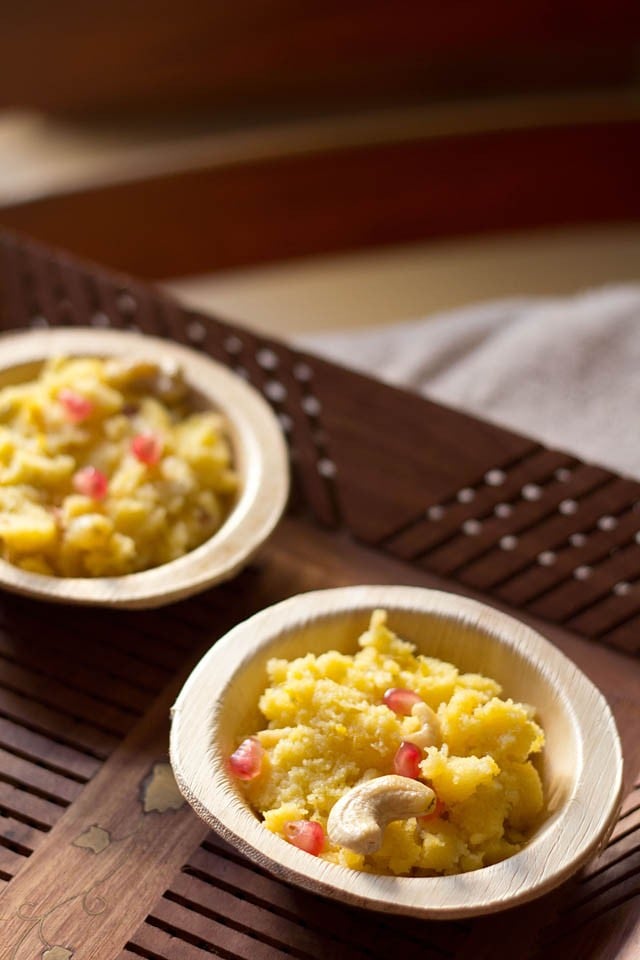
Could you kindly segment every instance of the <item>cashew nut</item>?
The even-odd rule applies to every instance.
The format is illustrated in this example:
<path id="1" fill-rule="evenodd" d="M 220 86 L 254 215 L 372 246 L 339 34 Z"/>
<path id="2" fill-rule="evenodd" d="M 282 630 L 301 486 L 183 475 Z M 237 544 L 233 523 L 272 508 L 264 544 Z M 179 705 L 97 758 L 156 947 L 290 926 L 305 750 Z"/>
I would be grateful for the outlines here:
<path id="1" fill-rule="evenodd" d="M 124 389 L 128 388 L 136 390 L 149 389 L 167 402 L 176 402 L 182 398 L 186 392 L 186 388 L 180 367 L 172 358 L 166 358 L 159 364 L 150 360 L 131 358 L 119 358 L 106 361 L 104 370 L 107 382 L 112 386 L 118 389 Z"/>
<path id="2" fill-rule="evenodd" d="M 150 360 L 124 357 L 122 358 L 113 358 L 106 361 L 104 367 L 105 378 L 109 384 L 117 388 L 128 387 L 141 381 L 150 382 L 159 374 L 159 367 L 157 363 Z"/>
<path id="3" fill-rule="evenodd" d="M 382 843 L 384 829 L 391 821 L 429 814 L 435 809 L 436 797 L 433 790 L 420 781 L 396 775 L 388 775 L 359 783 L 338 800 L 330 812 L 327 824 L 327 830 L 330 841 L 362 854 L 370 854 L 379 849 Z"/>
<path id="4" fill-rule="evenodd" d="M 438 716 L 429 705 L 422 701 L 413 705 L 411 715 L 419 720 L 422 726 L 419 730 L 414 732 L 403 735 L 404 740 L 411 742 L 423 750 L 431 746 L 438 746 L 441 742 L 441 731 Z"/>

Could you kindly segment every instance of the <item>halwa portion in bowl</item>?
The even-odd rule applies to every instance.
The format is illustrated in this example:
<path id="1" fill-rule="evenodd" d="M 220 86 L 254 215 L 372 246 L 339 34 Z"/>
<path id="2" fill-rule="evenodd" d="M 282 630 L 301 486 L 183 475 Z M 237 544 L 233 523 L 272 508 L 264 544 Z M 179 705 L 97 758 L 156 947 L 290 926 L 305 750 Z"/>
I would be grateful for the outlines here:
<path id="1" fill-rule="evenodd" d="M 120 576 L 152 568 L 181 557 L 211 537 L 223 523 L 233 503 L 238 486 L 225 420 L 217 411 L 195 411 L 179 369 L 144 360 L 59 357 L 44 364 L 38 378 L 0 390 L 0 551 L 4 559 L 27 571 L 53 576 L 74 577 Z"/>
<path id="2" fill-rule="evenodd" d="M 260 708 L 269 725 L 243 741 L 230 759 L 230 770 L 242 781 L 245 794 L 268 828 L 298 846 L 325 859 L 358 870 L 381 874 L 427 876 L 472 871 L 505 859 L 521 849 L 541 820 L 544 804 L 541 780 L 531 758 L 543 748 L 544 736 L 531 707 L 502 697 L 499 683 L 478 674 L 462 673 L 452 664 L 416 653 L 414 645 L 396 636 L 387 625 L 385 612 L 376 610 L 354 656 L 332 651 L 316 656 L 312 654 L 289 661 L 275 658 L 268 663 L 269 685 L 260 699 Z M 407 777 L 431 788 L 433 801 L 422 815 L 393 820 L 385 826 L 380 847 L 369 854 L 332 842 L 330 814 L 335 804 L 374 778 Z"/>

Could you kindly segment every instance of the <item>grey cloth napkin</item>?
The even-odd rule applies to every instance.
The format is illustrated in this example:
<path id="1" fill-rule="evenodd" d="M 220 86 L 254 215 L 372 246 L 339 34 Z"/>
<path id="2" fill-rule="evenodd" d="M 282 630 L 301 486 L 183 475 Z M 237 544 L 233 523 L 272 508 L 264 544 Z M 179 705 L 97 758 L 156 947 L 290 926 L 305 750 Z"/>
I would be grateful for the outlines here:
<path id="1" fill-rule="evenodd" d="M 640 410 L 640 284 L 592 291 L 570 298 L 504 300 L 475 306 L 408 323 L 348 332 L 306 335 L 295 340 L 298 346 L 391 383 L 418 391 L 436 401 L 471 413 L 624 474 L 640 478 L 640 444 L 637 433 Z"/>

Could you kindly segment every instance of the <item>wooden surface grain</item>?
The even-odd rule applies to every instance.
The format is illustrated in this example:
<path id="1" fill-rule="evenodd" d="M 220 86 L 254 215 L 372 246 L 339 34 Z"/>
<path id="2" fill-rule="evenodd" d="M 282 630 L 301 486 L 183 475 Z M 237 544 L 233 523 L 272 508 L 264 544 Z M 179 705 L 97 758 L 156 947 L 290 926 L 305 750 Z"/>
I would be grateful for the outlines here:
<path id="1" fill-rule="evenodd" d="M 638 222 L 640 212 L 635 176 L 640 151 L 640 125 L 636 116 L 546 125 L 534 119 L 529 127 L 464 131 L 435 137 L 410 127 L 405 135 L 399 130 L 390 142 L 371 133 L 368 142 L 329 146 L 309 140 L 305 149 L 262 154 L 216 163 L 196 163 L 194 167 L 81 188 L 0 208 L 0 225 L 117 269 L 154 279 L 207 272 L 344 250 L 364 250 L 385 245 L 555 226 Z"/>
<path id="2" fill-rule="evenodd" d="M 164 113 L 207 107 L 219 111 L 292 107 L 309 109 L 426 93 L 464 94 L 468 90 L 540 89 L 624 81 L 635 75 L 634 42 L 639 34 L 634 5 L 630 0 L 613 0 L 606 12 L 595 3 L 551 2 L 512 4 L 505 0 L 481 4 L 465 2 L 450 6 L 406 0 L 389 5 L 385 0 L 329 2 L 314 10 L 302 8 L 292 0 L 276 0 L 267 6 L 247 0 L 222 8 L 197 0 L 162 3 L 151 17 L 145 2 L 116 0 L 105 7 L 88 7 L 75 0 L 58 3 L 54 14 L 42 0 L 32 0 L 6 11 L 0 47 L 4 67 L 1 106 L 33 107 L 70 114 L 93 114 L 110 111 Z"/>
<path id="3" fill-rule="evenodd" d="M 532 623 L 591 675 L 613 707 L 622 736 L 625 758 L 626 799 L 621 819 L 601 860 L 595 862 L 577 885 L 565 885 L 550 902 L 547 897 L 541 917 L 506 913 L 487 942 L 486 920 L 466 921 L 467 926 L 421 924 L 414 928 L 409 918 L 381 920 L 296 890 L 271 877 L 215 839 L 188 810 L 142 813 L 141 786 L 156 763 L 166 759 L 168 706 L 180 683 L 174 680 L 141 722 L 132 718 L 131 733 L 97 773 L 99 762 L 83 759 L 78 778 L 94 777 L 89 786 L 71 785 L 80 795 L 66 812 L 58 803 L 71 789 L 49 781 L 51 815 L 45 814 L 46 801 L 25 781 L 7 802 L 20 820 L 0 820 L 5 876 L 15 876 L 0 899 L 0 917 L 17 894 L 44 907 L 58 889 L 69 890 L 68 864 L 73 863 L 80 889 L 96 876 L 96 866 L 120 851 L 120 884 L 115 874 L 96 894 L 109 890 L 110 916 L 91 920 L 67 906 L 48 930 L 81 959 L 89 945 L 101 944 L 100 960 L 119 956 L 128 941 L 138 950 L 155 950 L 160 958 L 197 958 L 200 944 L 250 957 L 252 951 L 285 955 L 295 946 L 304 957 L 321 957 L 333 949 L 340 957 L 381 956 L 391 942 L 402 943 L 409 956 L 440 956 L 439 937 L 461 958 L 472 943 L 500 957 L 500 946 L 514 926 L 525 922 L 558 945 L 547 947 L 547 956 L 574 959 L 559 926 L 552 926 L 556 915 L 578 932 L 591 916 L 583 902 L 587 894 L 604 912 L 587 926 L 598 933 L 599 954 L 583 944 L 581 957 L 618 958 L 619 925 L 634 931 L 634 859 L 637 855 L 638 793 L 632 789 L 640 771 L 637 735 L 640 714 L 637 699 L 638 667 L 630 658 L 533 619 Z M 366 582 L 407 583 L 438 588 L 453 586 L 419 569 L 319 529 L 300 518 L 288 518 L 251 568 L 233 583 L 178 606 L 172 618 L 149 623 L 150 613 L 134 614 L 138 634 L 155 632 L 155 644 L 146 652 L 130 642 L 130 654 L 123 650 L 120 670 L 125 669 L 131 655 L 158 659 L 160 649 L 172 647 L 179 622 L 191 646 L 181 648 L 186 668 L 204 647 L 241 618 L 295 591 Z M 93 826 L 105 827 L 118 842 L 97 854 L 88 847 L 74 848 L 71 843 Z M 138 841 L 151 844 L 161 865 L 168 859 L 173 865 L 157 887 L 141 861 Z M 83 625 L 87 610 L 56 610 L 59 628 L 74 636 Z M 17 597 L 5 606 L 10 631 L 25 616 L 33 620 L 33 605 Z M 28 729 L 20 740 L 20 753 L 46 757 L 37 738 Z M 12 711 L 4 689 L 6 661 L 0 657 L 0 714 Z M 78 750 L 59 743 L 56 767 L 65 769 Z M 115 612 L 104 620 L 114 638 L 122 635 L 122 615 Z M 111 698 L 111 680 L 104 674 L 103 697 Z M 143 660 L 131 681 L 145 681 Z M 23 659 L 38 663 L 38 653 L 22 650 Z M 84 634 L 85 656 L 91 657 L 93 641 Z M 5 928 L 21 937 L 28 923 Z M 607 929 L 616 930 L 615 949 L 609 947 Z M 16 780 L 28 780 L 18 765 L 11 771 Z M 67 739 L 62 727 L 51 728 L 53 737 Z M 132 912 L 142 922 L 135 930 L 129 922 Z M 68 689 L 68 706 L 75 710 L 73 688 Z M 110 929 L 110 941 L 100 940 L 101 931 Z M 246 908 L 245 897 L 260 909 Z M 11 742 L 3 735 L 1 741 L 11 751 Z M 141 823 L 136 835 L 121 841 Z M 314 931 L 312 945 L 305 930 Z M 98 654 L 105 641 L 96 640 Z"/>
<path id="4" fill-rule="evenodd" d="M 29 956 L 58 946 L 91 960 L 105 960 L 105 951 L 123 945 L 140 924 L 191 851 L 206 835 L 206 826 L 193 817 L 176 790 L 167 758 L 167 724 L 171 696 L 169 687 L 91 781 L 53 827 L 47 839 L 27 861 L 0 901 L 0 936 L 5 956 Z M 33 790 L 34 784 L 25 783 L 16 760 L 12 758 L 12 775 Z"/>
<path id="5" fill-rule="evenodd" d="M 451 412 L 426 404 L 422 419 L 414 398 L 363 379 L 349 376 L 281 344 L 180 308 L 140 284 L 5 236 L 0 246 L 2 328 L 89 321 L 163 335 L 203 350 L 243 376 L 267 396 L 287 435 L 294 481 L 289 515 L 255 560 L 235 580 L 160 611 L 101 611 L 44 604 L 4 593 L 0 609 L 0 917 L 11 904 L 12 948 L 0 941 L 1 960 L 26 960 L 12 945 L 25 933 L 34 939 L 31 960 L 81 960 L 84 944 L 64 938 L 62 912 L 49 915 L 49 890 L 88 877 L 86 864 L 136 850 L 136 836 L 154 854 L 164 890 L 148 880 L 154 873 L 143 849 L 118 867 L 128 884 L 107 877 L 113 910 L 93 919 L 114 932 L 100 959 L 202 960 L 206 955 L 320 958 L 387 957 L 393 949 L 410 958 L 507 957 L 524 928 L 534 960 L 634 960 L 638 949 L 639 711 L 638 643 L 640 559 L 633 526 L 639 488 L 612 475 L 597 475 L 576 460 Z M 515 612 L 574 660 L 606 696 L 619 726 L 625 760 L 623 809 L 606 848 L 581 876 L 539 901 L 497 917 L 436 924 L 386 917 L 326 901 L 269 875 L 209 833 L 185 810 L 143 813 L 138 787 L 166 752 L 166 729 L 149 718 L 154 699 L 176 689 L 172 680 L 233 625 L 277 600 L 320 587 L 365 583 L 430 585 L 474 596 L 508 611 L 508 591 L 525 598 Z M 405 448 L 413 466 L 413 484 L 394 494 L 396 472 L 385 470 L 380 448 L 387 444 L 397 458 Z M 459 543 L 463 565 L 441 577 L 429 557 L 449 541 Z M 481 523 L 507 501 L 511 509 L 498 525 L 488 520 L 481 551 L 467 544 Z M 143 893 L 145 919 L 131 931 L 127 909 L 133 890 Z M 562 609 L 536 617 L 536 601 L 557 590 Z M 465 582 L 465 572 L 485 565 L 487 586 L 477 590 Z M 613 504 L 619 528 L 602 529 L 595 517 Z M 364 499 L 375 487 L 376 517 L 356 502 L 358 477 Z M 88 919 L 83 910 L 72 927 L 95 948 Z M 39 900 L 25 907 L 21 931 L 14 910 L 26 903 L 32 880 Z M 559 560 L 548 569 L 537 554 L 542 547 L 555 549 Z M 78 876 L 54 869 L 58 860 L 80 866 Z M 582 579 L 574 574 L 588 556 L 593 575 Z M 366 440 L 347 442 L 357 434 L 352 420 L 365 425 Z M 129 837 L 114 830 L 118 823 L 141 827 Z M 376 433 L 366 414 L 393 426 Z M 150 824 L 179 823 L 178 830 L 151 831 Z M 466 447 L 460 454 L 451 437 L 458 432 Z M 89 880 L 72 889 L 83 898 Z M 101 906 L 96 888 L 89 912 Z M 135 878 L 138 853 L 143 876 Z M 507 559 L 515 553 L 512 578 Z"/>

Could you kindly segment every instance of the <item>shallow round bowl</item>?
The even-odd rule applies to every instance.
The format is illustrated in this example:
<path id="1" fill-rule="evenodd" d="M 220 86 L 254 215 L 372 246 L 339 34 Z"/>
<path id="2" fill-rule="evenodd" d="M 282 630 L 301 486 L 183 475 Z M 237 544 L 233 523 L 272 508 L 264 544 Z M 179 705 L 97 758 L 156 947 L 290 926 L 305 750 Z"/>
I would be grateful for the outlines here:
<path id="1" fill-rule="evenodd" d="M 273 412 L 257 391 L 220 364 L 195 351 L 172 342 L 130 332 L 81 328 L 62 328 L 4 335 L 0 339 L 0 388 L 36 377 L 44 360 L 55 355 L 136 358 L 179 365 L 199 408 L 214 408 L 224 415 L 228 424 L 235 468 L 240 475 L 239 495 L 223 525 L 210 539 L 178 560 L 141 572 L 116 577 L 77 578 L 53 577 L 27 572 L 0 559 L 0 586 L 18 593 L 50 601 L 128 608 L 156 607 L 179 600 L 231 577 L 241 569 L 270 534 L 281 515 L 287 499 L 289 482 L 287 454 L 281 431 Z"/>
<path id="2" fill-rule="evenodd" d="M 570 660 L 528 626 L 483 604 L 446 593 L 407 587 L 368 586 L 336 589 L 300 595 L 256 614 L 223 637 L 196 666 L 174 706 L 171 736 L 171 759 L 179 787 L 200 816 L 253 862 L 302 887 L 359 906 L 429 918 L 451 918 L 490 913 L 528 901 L 560 884 L 593 856 L 608 835 L 619 807 L 622 778 L 621 748 L 614 721 L 604 697 Z M 483 673 L 501 682 L 504 695 L 533 705 L 547 738 L 540 767 L 546 798 L 546 818 L 524 849 L 503 862 L 466 874 L 426 878 L 378 876 L 354 871 L 307 854 L 267 830 L 243 797 L 238 784 L 228 772 L 228 758 L 241 739 L 263 727 L 257 704 L 267 680 L 266 665 L 271 656 L 287 658 L 334 649 L 354 654 L 357 637 L 366 629 L 372 610 L 386 608 L 392 630 L 416 644 L 419 652 L 455 663 L 463 671 Z"/>

